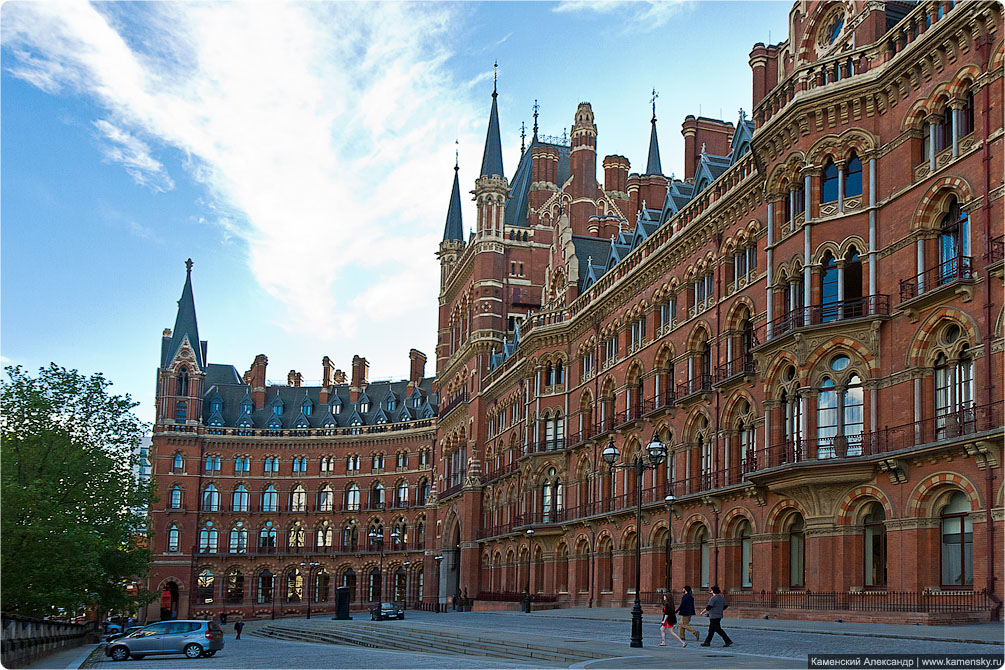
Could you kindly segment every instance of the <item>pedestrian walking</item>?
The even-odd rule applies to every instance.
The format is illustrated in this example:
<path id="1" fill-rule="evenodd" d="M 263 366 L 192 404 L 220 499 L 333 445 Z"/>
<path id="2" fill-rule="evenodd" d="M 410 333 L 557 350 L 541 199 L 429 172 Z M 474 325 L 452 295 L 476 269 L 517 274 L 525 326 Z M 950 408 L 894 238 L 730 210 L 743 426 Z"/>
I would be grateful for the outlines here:
<path id="1" fill-rule="evenodd" d="M 690 585 L 684 585 L 681 602 L 676 611 L 680 616 L 680 637 L 686 639 L 685 630 L 694 634 L 696 640 L 700 639 L 698 631 L 690 625 L 691 617 L 695 615 L 695 610 L 694 599 Z"/>
<path id="2" fill-rule="evenodd" d="M 240 639 L 241 635 L 244 625 L 242 620 L 239 620 L 234 623 L 234 628 L 236 632 L 236 639 Z"/>
<path id="3" fill-rule="evenodd" d="M 711 597 L 702 613 L 707 615 L 709 619 L 709 624 L 708 633 L 705 641 L 700 644 L 704 647 L 709 647 L 714 633 L 718 633 L 724 641 L 724 647 L 728 647 L 732 645 L 732 641 L 721 627 L 721 622 L 724 612 L 728 605 L 718 586 L 714 584 L 710 590 Z"/>
<path id="4" fill-rule="evenodd" d="M 661 642 L 659 646 L 666 646 L 666 633 L 668 632 L 681 643 L 682 647 L 686 648 L 687 643 L 678 636 L 673 627 L 677 622 L 673 606 L 670 602 L 668 596 L 664 594 L 663 599 L 663 618 L 661 624 Z"/>
<path id="5" fill-rule="evenodd" d="M 220 614 L 220 624 L 222 625 L 226 625 L 227 623 L 227 614 L 228 613 L 224 612 Z"/>

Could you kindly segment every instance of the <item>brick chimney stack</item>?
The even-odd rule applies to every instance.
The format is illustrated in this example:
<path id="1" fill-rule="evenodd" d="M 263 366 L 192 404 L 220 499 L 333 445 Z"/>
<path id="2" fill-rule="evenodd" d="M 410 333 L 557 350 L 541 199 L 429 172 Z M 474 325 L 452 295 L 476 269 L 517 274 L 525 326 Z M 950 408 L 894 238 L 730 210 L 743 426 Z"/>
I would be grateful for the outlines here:
<path id="1" fill-rule="evenodd" d="M 347 377 L 345 373 L 340 369 L 336 369 L 334 373 L 333 379 L 334 385 L 342 385 L 347 383 Z"/>
<path id="2" fill-rule="evenodd" d="M 609 193 L 618 193 L 623 194 L 627 192 L 627 181 L 630 168 L 630 162 L 626 157 L 618 155 L 608 155 L 603 160 L 603 165 L 605 176 L 604 190 Z"/>
<path id="3" fill-rule="evenodd" d="M 425 354 L 413 348 L 409 351 L 410 367 L 408 390 L 409 396 L 414 388 L 418 387 L 425 375 L 425 367 L 427 358 Z"/>
<path id="4" fill-rule="evenodd" d="M 752 109 L 756 108 L 763 98 L 774 89 L 778 80 L 778 46 L 772 45 L 766 46 L 760 42 L 755 44 L 749 56 L 749 62 L 752 72 Z"/>
<path id="5" fill-rule="evenodd" d="M 355 354 L 352 363 L 352 378 L 350 388 L 350 401 L 355 403 L 358 399 L 360 394 L 365 388 L 368 382 L 368 363 L 366 359 Z"/>
<path id="6" fill-rule="evenodd" d="M 287 382 L 288 386 L 295 387 L 301 387 L 303 379 L 302 374 L 294 370 L 290 370 L 288 374 Z"/>
<path id="7" fill-rule="evenodd" d="M 251 388 L 252 401 L 255 409 L 259 409 L 264 408 L 266 380 L 266 375 L 268 359 L 264 354 L 259 354 L 255 358 L 251 367 L 244 375 L 244 380 Z"/>
<path id="8" fill-rule="evenodd" d="M 732 123 L 728 123 L 721 120 L 700 117 L 696 118 L 692 115 L 688 115 L 682 125 L 682 132 L 685 142 L 685 180 L 693 179 L 703 148 L 708 155 L 724 156 L 729 154 L 730 148 L 729 143 L 735 129 Z"/>

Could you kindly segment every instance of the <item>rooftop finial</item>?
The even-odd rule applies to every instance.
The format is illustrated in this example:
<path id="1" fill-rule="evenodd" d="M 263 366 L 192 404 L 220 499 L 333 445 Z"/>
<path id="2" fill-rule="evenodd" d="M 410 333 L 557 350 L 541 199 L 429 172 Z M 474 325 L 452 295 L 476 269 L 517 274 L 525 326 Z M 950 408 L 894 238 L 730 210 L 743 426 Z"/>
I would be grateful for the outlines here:
<path id="1" fill-rule="evenodd" d="M 525 152 L 525 143 L 526 133 L 525 122 L 521 122 L 521 157 Z"/>
<path id="2" fill-rule="evenodd" d="M 185 263 L 187 274 L 190 274 L 193 266 L 193 262 L 191 258 L 188 258 Z"/>
<path id="3" fill-rule="evenodd" d="M 533 129 L 533 136 L 536 137 L 538 132 L 538 119 L 539 107 L 537 99 L 535 99 L 533 107 L 533 116 L 534 120 Z"/>
<path id="4" fill-rule="evenodd" d="M 653 113 L 652 122 L 655 123 L 656 119 L 656 102 L 658 94 L 654 87 L 652 90 L 651 101 Z"/>
<path id="5" fill-rule="evenodd" d="M 493 66 L 494 70 L 493 75 L 493 97 L 497 96 L 497 83 L 498 65 L 498 61 L 495 61 Z"/>
<path id="6" fill-rule="evenodd" d="M 459 139 L 455 139 L 455 173 L 459 168 Z"/>

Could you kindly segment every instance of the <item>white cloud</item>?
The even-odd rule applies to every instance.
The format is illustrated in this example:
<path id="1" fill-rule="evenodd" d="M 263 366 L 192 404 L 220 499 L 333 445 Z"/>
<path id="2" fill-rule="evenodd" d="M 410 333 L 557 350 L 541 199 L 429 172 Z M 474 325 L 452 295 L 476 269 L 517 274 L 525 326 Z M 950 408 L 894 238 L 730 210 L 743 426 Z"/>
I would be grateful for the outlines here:
<path id="1" fill-rule="evenodd" d="M 438 270 L 434 257 L 448 201 L 455 136 L 470 150 L 468 163 L 479 153 L 487 106 L 469 101 L 467 82 L 455 82 L 447 71 L 447 32 L 453 19 L 451 6 L 434 3 L 177 3 L 101 4 L 33 2 L 4 5 L 3 37 L 10 73 L 50 93 L 71 91 L 94 99 L 104 110 L 93 123 L 103 139 L 104 159 L 122 164 L 138 183 L 160 190 L 172 188 L 171 178 L 151 147 L 175 148 L 183 157 L 182 168 L 207 188 L 206 207 L 223 234 L 247 242 L 250 268 L 266 291 L 287 305 L 288 313 L 274 318 L 290 330 L 306 330 L 319 337 L 352 336 L 369 322 L 393 321 L 399 314 L 425 310 L 422 337 L 434 334 Z M 358 308 L 364 319 L 348 315 Z"/>
<path id="2" fill-rule="evenodd" d="M 562 13 L 594 13 L 608 15 L 617 12 L 619 21 L 625 32 L 652 31 L 665 25 L 684 8 L 689 4 L 691 0 L 561 0 L 552 11 Z"/>

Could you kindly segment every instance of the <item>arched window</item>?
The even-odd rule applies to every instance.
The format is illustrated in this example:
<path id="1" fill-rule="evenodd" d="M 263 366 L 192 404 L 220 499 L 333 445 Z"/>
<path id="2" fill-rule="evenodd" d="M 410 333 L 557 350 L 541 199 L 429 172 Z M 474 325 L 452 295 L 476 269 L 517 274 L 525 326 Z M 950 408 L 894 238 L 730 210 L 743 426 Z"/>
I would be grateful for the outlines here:
<path id="1" fill-rule="evenodd" d="M 838 299 L 839 273 L 834 256 L 828 251 L 824 257 L 822 262 L 823 272 L 821 280 L 821 303 L 825 305 L 837 303 Z M 821 320 L 827 322 L 835 320 L 839 317 L 836 309 L 824 309 L 821 315 Z"/>
<path id="2" fill-rule="evenodd" d="M 828 375 L 821 383 L 817 399 L 817 458 L 827 458 L 862 455 L 862 435 L 864 431 L 864 397 L 861 379 L 857 374 L 851 373 L 839 387 Z M 831 358 L 830 369 L 836 373 L 841 373 L 851 364 L 848 356 L 840 354 Z"/>
<path id="3" fill-rule="evenodd" d="M 259 538 L 259 549 L 266 552 L 274 551 L 277 544 L 277 533 L 275 528 L 273 522 L 269 521 L 260 529 Z"/>
<path id="4" fill-rule="evenodd" d="M 749 522 L 745 520 L 740 525 L 736 534 L 740 540 L 741 551 L 740 576 L 742 588 L 752 588 L 753 568 L 753 559 L 752 546 L 751 527 Z"/>
<path id="5" fill-rule="evenodd" d="M 869 504 L 863 520 L 864 552 L 865 586 L 872 588 L 885 588 L 887 581 L 886 548 L 887 544 L 885 530 L 885 514 L 882 506 L 875 502 Z"/>
<path id="6" fill-rule="evenodd" d="M 274 595 L 276 575 L 266 568 L 258 575 L 257 582 L 257 603 L 272 603 Z"/>
<path id="7" fill-rule="evenodd" d="M 358 528 L 355 521 L 349 521 L 343 526 L 342 533 L 342 545 L 344 550 L 355 550 L 358 545 Z"/>
<path id="8" fill-rule="evenodd" d="M 383 508 L 385 501 L 385 495 L 384 497 L 385 490 L 383 485 L 379 482 L 376 482 L 370 490 L 369 508 L 374 509 L 378 509 Z"/>
<path id="9" fill-rule="evenodd" d="M 183 401 L 180 401 L 176 403 L 175 419 L 177 423 L 184 423 L 187 419 L 187 403 Z"/>
<path id="10" fill-rule="evenodd" d="M 703 527 L 699 531 L 697 541 L 699 548 L 700 574 L 700 583 L 703 588 L 707 588 L 710 583 L 710 553 L 711 546 L 707 529 Z"/>
<path id="11" fill-rule="evenodd" d="M 859 158 L 853 153 L 845 169 L 844 197 L 853 197 L 862 195 L 863 191 L 863 171 L 862 164 Z"/>
<path id="12" fill-rule="evenodd" d="M 369 571 L 369 581 L 368 600 L 372 602 L 378 602 L 381 597 L 381 576 L 378 568 L 374 567 Z"/>
<path id="13" fill-rule="evenodd" d="M 232 511 L 237 512 L 247 512 L 249 504 L 249 494 L 244 485 L 238 485 L 234 490 L 232 496 Z"/>
<path id="14" fill-rule="evenodd" d="M 175 453 L 173 460 L 172 468 L 174 472 L 178 473 L 184 471 L 184 461 L 183 457 L 181 453 Z"/>
<path id="15" fill-rule="evenodd" d="M 303 589 L 304 581 L 302 573 L 295 567 L 288 571 L 286 578 L 287 584 L 287 593 L 286 602 L 291 603 L 298 603 L 302 602 L 303 596 Z"/>
<path id="16" fill-rule="evenodd" d="M 974 121 L 974 95 L 972 90 L 969 90 L 964 98 L 964 104 L 960 112 L 959 137 L 964 137 L 973 132 L 975 128 Z"/>
<path id="17" fill-rule="evenodd" d="M 176 524 L 172 524 L 168 529 L 167 542 L 167 552 L 175 552 L 179 550 L 180 538 L 180 530 Z"/>
<path id="18" fill-rule="evenodd" d="M 329 548 L 333 546 L 333 530 L 329 524 L 325 523 L 316 530 L 315 547 L 318 549 Z"/>
<path id="19" fill-rule="evenodd" d="M 300 522 L 296 522 L 288 529 L 288 547 L 291 549 L 297 549 L 305 547 L 305 530 L 303 526 Z"/>
<path id="20" fill-rule="evenodd" d="M 214 574 L 208 569 L 204 569 L 198 574 L 197 585 L 196 602 L 200 604 L 210 604 L 214 602 L 215 580 Z"/>
<path id="21" fill-rule="evenodd" d="M 295 512 L 302 512 L 306 511 L 307 505 L 307 497 L 306 492 L 302 485 L 298 484 L 291 493 L 290 500 L 290 511 Z"/>
<path id="22" fill-rule="evenodd" d="M 329 512 L 333 511 L 334 505 L 334 496 L 333 492 L 329 486 L 326 484 L 321 487 L 318 496 L 318 510 L 324 512 Z"/>
<path id="23" fill-rule="evenodd" d="M 274 512 L 278 511 L 278 493 L 274 486 L 268 485 L 263 494 L 262 507 L 262 512 Z"/>
<path id="24" fill-rule="evenodd" d="M 217 549 L 218 531 L 212 522 L 207 522 L 203 528 L 199 531 L 199 553 L 216 553 Z"/>
<path id="25" fill-rule="evenodd" d="M 343 581 L 342 585 L 348 589 L 349 597 L 350 602 L 355 602 L 356 598 L 357 582 L 356 574 L 352 568 L 348 568 L 343 576 Z"/>
<path id="26" fill-rule="evenodd" d="M 186 367 L 182 367 L 178 373 L 176 395 L 179 396 L 189 396 L 189 375 Z"/>
<path id="27" fill-rule="evenodd" d="M 401 481 L 397 486 L 395 494 L 395 507 L 408 507 L 408 486 L 406 481 Z"/>
<path id="28" fill-rule="evenodd" d="M 327 602 L 329 597 L 330 585 L 330 574 L 323 568 L 315 575 L 314 596 L 314 602 L 319 603 Z"/>
<path id="29" fill-rule="evenodd" d="M 212 483 L 205 488 L 203 495 L 203 511 L 219 511 L 219 505 L 220 499 L 219 492 Z"/>
<path id="30" fill-rule="evenodd" d="M 248 532 L 243 522 L 238 521 L 230 531 L 229 542 L 229 553 L 247 553 L 248 537 Z"/>
<path id="31" fill-rule="evenodd" d="M 392 531 L 391 538 L 392 549 L 399 550 L 403 549 L 407 546 L 408 538 L 408 526 L 405 519 L 399 519 L 395 524 Z"/>
<path id="32" fill-rule="evenodd" d="M 428 479 L 423 478 L 419 483 L 417 497 L 417 505 L 423 506 L 426 504 L 430 490 L 430 485 Z"/>
<path id="33" fill-rule="evenodd" d="M 936 438 L 943 439 L 971 431 L 974 420 L 974 384 L 973 361 L 966 346 L 959 354 L 955 364 L 951 364 L 944 353 L 940 353 L 936 360 L 935 371 L 935 394 Z M 949 330 L 959 330 L 958 326 L 953 326 Z"/>
<path id="34" fill-rule="evenodd" d="M 970 271 L 969 264 L 970 249 L 969 240 L 969 220 L 968 213 L 960 207 L 958 202 L 954 196 L 951 200 L 948 210 L 941 220 L 939 243 L 939 270 L 938 281 L 939 285 L 952 281 Z"/>
<path id="35" fill-rule="evenodd" d="M 954 588 L 973 587 L 973 535 L 972 522 L 970 518 L 971 506 L 965 495 L 958 491 L 952 494 L 941 511 L 941 579 L 943 587 Z"/>
<path id="36" fill-rule="evenodd" d="M 799 390 L 799 384 L 794 366 L 789 366 L 784 373 L 783 378 L 784 385 L 780 400 L 783 412 L 783 438 L 789 453 L 789 461 L 799 460 L 801 453 L 803 434 L 802 400 Z"/>
<path id="37" fill-rule="evenodd" d="M 242 603 L 244 596 L 244 575 L 236 568 L 231 568 L 226 575 L 225 587 L 226 591 L 225 602 L 228 604 L 238 604 Z"/>
<path id="38" fill-rule="evenodd" d="M 171 489 L 169 505 L 171 509 L 180 509 L 182 506 L 182 491 L 181 487 L 177 485 L 173 485 Z"/>
<path id="39" fill-rule="evenodd" d="M 345 496 L 346 497 L 345 504 L 345 509 L 348 511 L 358 511 L 360 507 L 360 488 L 354 483 L 347 488 Z"/>
<path id="40" fill-rule="evenodd" d="M 949 135 L 947 131 L 951 126 L 951 121 L 950 117 L 951 111 L 949 107 L 945 106 L 936 116 L 934 122 L 930 127 L 935 153 L 938 153 L 948 146 Z"/>
<path id="41" fill-rule="evenodd" d="M 547 473 L 546 477 L 542 485 L 541 494 L 541 502 L 542 522 L 546 523 L 550 522 L 555 512 L 554 505 L 555 504 L 553 487 L 556 476 L 556 471 L 552 467 Z"/>
<path id="42" fill-rule="evenodd" d="M 801 516 L 797 515 L 788 529 L 789 551 L 789 566 L 790 588 L 801 588 L 805 586 L 805 551 L 804 522 Z"/>
<path id="43" fill-rule="evenodd" d="M 832 160 L 828 158 L 823 171 L 821 187 L 821 202 L 825 203 L 838 200 L 838 169 Z"/>
<path id="44" fill-rule="evenodd" d="M 833 458 L 835 454 L 834 449 L 834 439 L 838 432 L 838 401 L 834 382 L 829 378 L 824 378 L 820 386 L 817 398 L 817 422 L 818 458 Z"/>

